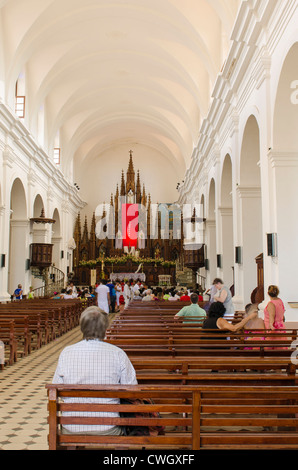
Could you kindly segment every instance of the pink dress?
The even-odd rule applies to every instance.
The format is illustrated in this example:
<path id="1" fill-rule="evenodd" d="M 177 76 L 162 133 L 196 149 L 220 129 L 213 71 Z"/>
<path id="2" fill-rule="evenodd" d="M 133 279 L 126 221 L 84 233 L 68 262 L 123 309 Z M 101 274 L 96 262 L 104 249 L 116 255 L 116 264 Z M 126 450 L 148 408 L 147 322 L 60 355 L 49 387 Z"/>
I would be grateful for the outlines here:
<path id="1" fill-rule="evenodd" d="M 270 300 L 270 301 L 267 305 L 264 310 L 264 318 L 265 328 L 267 329 L 271 328 L 269 326 L 269 315 L 268 310 L 267 308 L 269 303 L 271 302 L 274 304 L 275 308 L 275 317 L 273 325 L 275 329 L 281 329 L 285 327 L 283 319 L 284 317 L 285 308 L 283 303 L 281 299 L 278 298 L 274 300 Z"/>
<path id="2" fill-rule="evenodd" d="M 275 307 L 275 317 L 274 321 L 273 326 L 276 330 L 281 330 L 277 332 L 279 333 L 283 333 L 282 329 L 285 328 L 283 317 L 284 318 L 285 307 L 281 299 L 277 298 L 278 299 L 271 299 L 269 303 L 267 305 L 264 310 L 264 320 L 265 328 L 270 330 L 269 321 L 268 305 L 271 301 L 274 305 Z M 281 340 L 285 339 L 286 340 L 287 338 L 280 337 L 279 339 Z M 268 340 L 270 340 L 270 337 L 267 337 Z M 283 349 L 288 349 L 286 348 L 280 348 Z M 267 348 L 270 349 L 272 348 Z"/>

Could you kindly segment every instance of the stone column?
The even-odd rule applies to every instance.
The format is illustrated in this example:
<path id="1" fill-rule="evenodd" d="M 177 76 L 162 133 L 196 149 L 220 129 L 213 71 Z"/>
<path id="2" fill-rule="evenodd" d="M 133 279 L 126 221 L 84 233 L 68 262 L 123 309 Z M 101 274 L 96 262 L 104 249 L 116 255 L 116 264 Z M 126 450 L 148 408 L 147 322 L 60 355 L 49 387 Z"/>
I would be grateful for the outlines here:
<path id="1" fill-rule="evenodd" d="M 5 257 L 5 261 L 4 266 L 0 267 L 0 302 L 5 302 L 10 300 L 10 292 L 8 292 L 8 285 L 7 281 L 9 249 L 9 233 L 8 222 L 10 214 L 9 210 L 7 215 L 5 205 L 0 207 L 0 262 L 3 254 Z"/>
<path id="2" fill-rule="evenodd" d="M 264 258 L 265 294 L 269 283 L 279 285 L 280 292 L 280 296 L 283 300 L 288 313 L 287 318 L 288 321 L 297 321 L 298 312 L 297 309 L 292 309 L 286 302 L 298 301 L 297 277 L 298 255 L 298 245 L 297 241 L 298 227 L 297 207 L 298 195 L 298 153 L 290 153 L 282 152 L 270 152 L 268 156 L 272 171 L 271 213 L 275 215 L 271 217 L 270 224 L 266 228 L 269 233 L 277 233 L 277 257 L 267 257 L 267 246 L 265 249 Z"/>
<path id="3" fill-rule="evenodd" d="M 217 275 L 216 252 L 216 224 L 215 220 L 206 220 L 206 238 L 207 254 L 207 258 L 209 261 L 209 270 L 207 271 L 206 282 L 206 287 L 207 289 Z"/>
<path id="4" fill-rule="evenodd" d="M 221 243 L 222 263 L 222 274 L 223 280 L 226 286 L 230 287 L 233 283 L 233 276 L 234 256 L 233 229 L 233 209 L 229 208 L 219 207 L 218 210 L 220 230 Z"/>
<path id="5" fill-rule="evenodd" d="M 242 265 L 235 265 L 235 283 L 237 287 L 236 293 L 237 303 L 241 303 L 244 306 L 251 301 L 251 294 L 257 285 L 257 268 L 255 259 L 259 254 L 263 252 L 262 221 L 261 191 L 260 187 L 244 187 L 237 186 L 237 191 L 239 199 L 239 209 L 240 211 L 238 223 L 240 224 L 240 246 L 242 246 Z"/>

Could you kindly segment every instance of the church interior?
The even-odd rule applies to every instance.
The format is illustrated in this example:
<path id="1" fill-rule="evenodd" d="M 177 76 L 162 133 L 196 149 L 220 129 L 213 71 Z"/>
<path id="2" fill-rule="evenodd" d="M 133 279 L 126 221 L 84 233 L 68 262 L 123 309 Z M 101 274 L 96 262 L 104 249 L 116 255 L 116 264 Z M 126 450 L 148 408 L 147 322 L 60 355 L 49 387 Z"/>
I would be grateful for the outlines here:
<path id="1" fill-rule="evenodd" d="M 298 325 L 297 245 L 298 157 L 298 0 L 135 0 L 110 2 L 106 0 L 1 0 L 0 5 L 0 381 L 0 450 L 45 450 L 49 448 L 46 384 L 51 383 L 59 355 L 63 348 L 80 340 L 79 317 L 88 300 L 52 300 L 71 283 L 81 290 L 95 288 L 102 282 L 138 282 L 152 290 L 198 292 L 202 309 L 211 301 L 208 292 L 216 278 L 228 287 L 235 314 L 231 323 L 242 322 L 247 304 L 257 305 L 259 319 L 266 319 L 270 286 L 277 286 L 284 306 L 283 330 L 292 332 L 280 337 L 280 349 L 260 347 L 263 364 L 255 348 L 240 347 L 245 358 L 254 359 L 265 379 L 250 383 L 268 386 L 272 357 L 281 365 L 275 378 L 270 376 L 270 386 L 291 387 L 296 394 L 295 354 Z M 280 437 L 280 449 L 298 448 L 298 409 L 293 398 L 293 411 L 281 425 L 274 420 L 277 430 L 290 425 L 289 435 L 266 436 L 265 440 L 253 441 L 250 448 L 257 448 L 258 442 L 274 447 Z M 128 324 L 141 308 L 131 300 L 128 309 L 121 302 L 118 313 Z M 119 336 L 119 342 L 136 364 L 129 329 L 126 340 Z M 192 437 L 183 448 L 214 447 L 208 436 L 199 443 Z M 18 339 L 18 332 L 37 309 L 40 320 L 25 330 Z M 64 320 L 56 324 L 54 301 Z M 15 292 L 20 285 L 24 298 L 17 302 Z M 170 351 L 179 354 L 179 347 L 171 344 Z M 168 314 L 179 311 L 177 301 Z M 149 339 L 148 356 L 155 353 Z M 46 318 L 44 332 L 40 331 L 44 314 Z M 57 306 L 69 302 L 69 310 Z M 106 340 L 118 344 L 115 335 Z M 195 348 L 185 356 L 196 356 Z M 150 316 L 148 304 L 142 311 Z"/>

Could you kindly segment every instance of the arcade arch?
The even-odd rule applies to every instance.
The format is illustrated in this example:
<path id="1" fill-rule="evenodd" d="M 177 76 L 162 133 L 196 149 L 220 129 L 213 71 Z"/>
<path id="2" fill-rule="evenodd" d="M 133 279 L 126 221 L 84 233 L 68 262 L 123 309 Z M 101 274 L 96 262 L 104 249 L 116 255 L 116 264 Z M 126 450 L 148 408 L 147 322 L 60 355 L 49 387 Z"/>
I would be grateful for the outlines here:
<path id="1" fill-rule="evenodd" d="M 251 301 L 251 295 L 253 291 L 257 286 L 257 274 L 256 257 L 263 252 L 262 223 L 261 178 L 259 165 L 260 157 L 260 132 L 258 123 L 255 116 L 251 114 L 246 123 L 243 135 L 240 157 L 240 183 L 237 188 L 240 201 L 240 219 L 242 247 L 242 263 L 241 268 L 242 272 L 243 292 L 243 300 L 245 304 Z"/>
<path id="2" fill-rule="evenodd" d="M 223 164 L 220 191 L 220 202 L 218 210 L 219 214 L 219 222 L 221 231 L 222 265 L 222 276 L 226 285 L 231 286 L 234 284 L 233 270 L 234 264 L 234 251 L 233 228 L 233 214 L 232 191 L 232 163 L 230 155 L 226 154 Z"/>
<path id="3" fill-rule="evenodd" d="M 298 195 L 298 142 L 297 138 L 298 122 L 298 75 L 297 71 L 298 51 L 298 42 L 295 42 L 288 51 L 285 57 L 280 74 L 274 106 L 273 123 L 273 148 L 269 155 L 270 169 L 274 183 L 272 187 L 271 208 L 272 213 L 271 217 L 270 232 L 277 232 L 277 257 L 268 260 L 268 269 L 270 273 L 270 283 L 273 279 L 280 287 L 281 295 L 284 299 L 292 299 L 297 287 L 297 276 L 298 248 L 295 237 L 298 230 L 298 221 L 296 216 Z"/>
<path id="4" fill-rule="evenodd" d="M 216 229 L 215 206 L 215 180 L 212 178 L 209 185 L 208 202 L 207 212 L 206 229 L 206 245 L 208 248 L 206 255 L 209 263 L 209 267 L 207 279 L 207 282 L 211 283 L 216 276 L 217 269 L 216 266 L 216 255 L 217 251 L 216 238 Z"/>
<path id="5" fill-rule="evenodd" d="M 52 237 L 51 241 L 53 244 L 52 259 L 53 265 L 60 269 L 61 267 L 61 260 L 62 260 L 64 256 L 64 252 L 62 244 L 61 227 L 60 216 L 59 212 L 57 208 L 54 209 L 52 218 L 56 221 L 55 222 L 52 226 Z"/>
<path id="6" fill-rule="evenodd" d="M 10 226 L 9 249 L 8 280 L 8 291 L 11 295 L 19 283 L 25 288 L 26 281 L 29 268 L 25 260 L 29 259 L 29 221 L 27 215 L 27 200 L 25 190 L 22 181 L 17 177 L 12 184 L 10 196 Z"/>

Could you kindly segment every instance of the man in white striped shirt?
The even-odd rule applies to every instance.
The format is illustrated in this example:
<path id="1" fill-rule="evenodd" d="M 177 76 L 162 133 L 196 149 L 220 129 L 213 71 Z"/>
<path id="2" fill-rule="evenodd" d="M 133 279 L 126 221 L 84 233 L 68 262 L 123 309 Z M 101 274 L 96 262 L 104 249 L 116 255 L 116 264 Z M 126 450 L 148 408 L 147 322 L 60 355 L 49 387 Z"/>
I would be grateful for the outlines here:
<path id="1" fill-rule="evenodd" d="M 69 384 L 137 384 L 136 375 L 134 368 L 125 352 L 121 349 L 113 345 L 103 341 L 108 324 L 108 315 L 99 308 L 95 306 L 90 306 L 81 314 L 80 325 L 83 336 L 83 340 L 77 343 L 67 347 L 61 352 L 53 379 L 52 383 Z M 69 425 L 64 427 L 63 432 L 75 432 L 77 433 L 96 432 L 96 434 L 122 434 L 122 429 L 116 426 L 98 425 Z M 114 403 L 119 403 L 119 401 L 112 399 L 99 399 L 81 398 L 79 399 L 71 398 L 67 400 L 73 402 L 77 401 L 81 402 Z M 117 417 L 118 413 L 101 413 L 84 413 L 84 416 L 113 416 Z M 82 415 L 82 413 L 78 413 L 75 415 Z"/>

